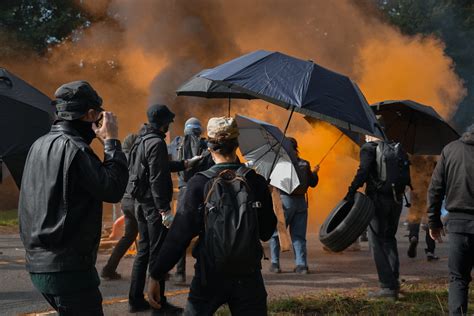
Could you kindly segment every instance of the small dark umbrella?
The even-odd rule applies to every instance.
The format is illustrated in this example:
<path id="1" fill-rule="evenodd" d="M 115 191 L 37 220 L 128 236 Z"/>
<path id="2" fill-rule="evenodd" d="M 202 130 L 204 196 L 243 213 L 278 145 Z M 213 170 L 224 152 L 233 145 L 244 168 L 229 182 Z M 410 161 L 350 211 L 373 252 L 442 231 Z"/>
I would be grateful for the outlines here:
<path id="1" fill-rule="evenodd" d="M 388 139 L 401 143 L 404 149 L 410 154 L 423 155 L 439 155 L 444 147 L 444 146 L 460 137 L 456 130 L 452 127 L 431 107 L 409 100 L 390 100 L 376 103 L 371 106 L 376 114 L 381 115 L 385 126 L 385 132 Z"/>
<path id="2" fill-rule="evenodd" d="M 219 83 L 227 87 L 269 102 L 289 110 L 296 111 L 309 116 L 326 121 L 337 126 L 350 130 L 372 135 L 379 135 L 377 128 L 377 120 L 357 86 L 347 77 L 319 66 L 313 62 L 299 59 L 277 52 L 259 50 L 242 56 L 212 69 L 202 72 L 199 76 Z"/>
<path id="3" fill-rule="evenodd" d="M 54 108 L 51 104 L 51 100 L 45 95 L 21 79 L 4 69 L 0 67 L 0 162 L 5 162 L 17 185 L 20 186 L 23 169 L 27 154 L 31 145 L 35 140 L 49 131 L 54 115 Z"/>

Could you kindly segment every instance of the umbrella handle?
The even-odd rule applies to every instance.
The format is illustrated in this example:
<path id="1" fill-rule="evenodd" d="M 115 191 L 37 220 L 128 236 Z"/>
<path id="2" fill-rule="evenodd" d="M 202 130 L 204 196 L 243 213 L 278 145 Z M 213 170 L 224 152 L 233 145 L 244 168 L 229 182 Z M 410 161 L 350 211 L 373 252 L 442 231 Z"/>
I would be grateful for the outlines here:
<path id="1" fill-rule="evenodd" d="M 325 159 L 326 159 L 329 154 L 334 148 L 342 138 L 344 134 L 343 132 L 342 132 L 339 137 L 336 141 L 330 148 L 323 157 L 317 165 L 320 166 Z"/>
<path id="2" fill-rule="evenodd" d="M 286 136 L 286 133 L 293 115 L 295 107 L 293 106 L 292 106 L 290 115 L 287 122 L 281 139 L 278 145 L 279 145 L 273 162 L 269 173 L 268 184 L 270 181 L 270 176 L 275 166 L 278 159 L 282 144 Z"/>

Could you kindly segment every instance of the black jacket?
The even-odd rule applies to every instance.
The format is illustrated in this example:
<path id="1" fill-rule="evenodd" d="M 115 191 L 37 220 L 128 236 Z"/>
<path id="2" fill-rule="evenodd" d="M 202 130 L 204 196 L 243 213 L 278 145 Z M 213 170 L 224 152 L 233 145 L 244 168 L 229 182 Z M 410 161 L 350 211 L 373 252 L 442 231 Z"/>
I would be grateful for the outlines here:
<path id="1" fill-rule="evenodd" d="M 19 206 L 20 234 L 26 250 L 26 263 L 28 271 L 35 273 L 80 270 L 90 269 L 94 267 L 101 235 L 102 215 L 102 202 L 117 203 L 122 198 L 128 179 L 127 161 L 118 140 L 106 140 L 105 145 L 103 162 L 97 157 L 76 130 L 68 125 L 53 125 L 50 132 L 36 141 L 32 146 L 26 161 L 20 195 Z"/>
<path id="2" fill-rule="evenodd" d="M 202 233 L 204 226 L 203 204 L 205 199 L 204 192 L 206 184 L 210 180 L 201 174 L 196 174 L 188 183 L 184 199 L 184 205 L 179 208 L 173 223 L 161 248 L 158 257 L 150 266 L 150 273 L 153 278 L 159 280 L 175 265 L 189 245 L 192 239 Z M 247 179 L 251 189 L 255 191 L 255 196 L 260 198 L 262 205 L 258 215 L 260 239 L 263 241 L 269 240 L 275 231 L 277 220 L 273 210 L 273 204 L 266 180 L 261 176 L 254 173 L 250 173 Z M 193 255 L 197 260 L 196 271 L 199 271 L 198 267 L 200 262 L 199 249 L 199 244 L 193 251 Z M 217 164 L 211 168 L 224 168 L 224 165 Z M 241 164 L 233 164 L 233 169 L 237 169 Z M 225 168 L 230 168 L 226 164 Z"/>
<path id="3" fill-rule="evenodd" d="M 166 135 L 160 131 L 155 129 L 148 124 L 144 124 L 139 133 L 139 138 L 149 134 L 154 134 L 157 136 L 146 139 L 143 143 L 144 149 L 144 160 L 143 164 L 148 167 L 149 183 L 149 189 L 144 199 L 139 201 L 140 203 L 153 204 L 157 210 L 170 210 L 170 204 L 172 200 L 173 190 L 173 185 L 171 176 L 171 172 L 176 172 L 184 170 L 184 160 L 178 161 L 170 161 L 167 146 L 165 140 Z"/>
<path id="4" fill-rule="evenodd" d="M 366 191 L 367 195 L 373 195 L 377 190 L 377 179 L 378 177 L 377 172 L 376 151 L 378 144 L 375 142 L 368 142 L 361 146 L 360 153 L 360 164 L 356 174 L 349 188 L 349 193 L 353 194 L 361 187 L 366 183 Z"/>
<path id="5" fill-rule="evenodd" d="M 434 228 L 443 227 L 440 218 L 443 199 L 446 198 L 446 208 L 449 212 L 449 220 L 460 219 L 474 220 L 474 133 L 465 133 L 460 139 L 450 143 L 443 150 L 432 176 L 428 194 L 428 205 L 429 223 L 430 227 Z"/>
<path id="6" fill-rule="evenodd" d="M 185 187 L 187 182 L 195 173 L 207 170 L 214 165 L 214 163 L 210 154 L 207 150 L 208 146 L 206 140 L 200 137 L 192 135 L 177 136 L 171 143 L 169 147 L 169 150 L 172 160 L 178 161 L 191 158 L 198 155 L 203 155 L 204 157 L 199 164 L 189 170 L 178 172 L 178 184 L 179 188 Z"/>
<path id="7" fill-rule="evenodd" d="M 318 173 L 312 171 L 310 164 L 308 161 L 298 157 L 298 166 L 300 177 L 304 177 L 304 179 L 300 179 L 300 186 L 304 186 L 300 189 L 299 187 L 291 194 L 289 194 L 284 191 L 280 190 L 280 194 L 286 195 L 299 196 L 306 194 L 309 187 L 314 188 L 316 187 L 319 181 Z"/>

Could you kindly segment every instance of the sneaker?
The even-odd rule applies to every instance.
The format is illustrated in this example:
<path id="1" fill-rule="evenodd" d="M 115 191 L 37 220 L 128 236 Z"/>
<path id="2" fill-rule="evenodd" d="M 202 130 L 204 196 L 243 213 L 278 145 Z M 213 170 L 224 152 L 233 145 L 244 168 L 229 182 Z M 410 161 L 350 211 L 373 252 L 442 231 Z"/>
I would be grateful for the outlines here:
<path id="1" fill-rule="evenodd" d="M 408 249 L 407 254 L 409 258 L 415 258 L 417 255 L 417 250 L 418 238 L 416 237 L 411 237 L 409 241 L 410 241 L 410 244 Z"/>
<path id="2" fill-rule="evenodd" d="M 159 309 L 154 309 L 153 308 L 152 315 L 182 315 L 182 314 L 184 311 L 184 309 L 180 307 L 174 305 L 168 302 L 166 302 L 161 304 L 161 308 Z"/>
<path id="3" fill-rule="evenodd" d="M 129 303 L 129 312 L 131 313 L 135 313 L 145 311 L 150 309 L 151 307 L 147 301 L 146 300 L 142 300 L 144 301 L 140 303 L 134 303 L 133 305 Z"/>
<path id="4" fill-rule="evenodd" d="M 427 261 L 433 261 L 440 260 L 438 259 L 440 258 L 435 255 L 433 254 L 435 253 L 427 252 L 426 251 Z"/>
<path id="5" fill-rule="evenodd" d="M 296 267 L 294 270 L 295 273 L 300 274 L 308 274 L 309 272 L 308 267 L 306 266 L 299 266 L 301 265 L 297 266 Z"/>
<path id="6" fill-rule="evenodd" d="M 113 271 L 111 272 L 103 269 L 100 274 L 100 277 L 105 280 L 111 281 L 112 280 L 117 280 L 121 279 L 121 275 L 115 271 Z"/>
<path id="7" fill-rule="evenodd" d="M 395 289 L 383 288 L 380 289 L 380 290 L 368 293 L 368 297 L 372 299 L 389 299 L 396 300 L 398 299 L 399 291 Z"/>
<path id="8" fill-rule="evenodd" d="M 172 279 L 173 283 L 177 285 L 182 285 L 186 283 L 186 278 L 185 274 L 179 273 L 177 273 L 173 275 L 171 279 Z"/>
<path id="9" fill-rule="evenodd" d="M 278 264 L 274 263 L 272 263 L 270 268 L 269 271 L 273 273 L 281 273 L 281 270 Z"/>

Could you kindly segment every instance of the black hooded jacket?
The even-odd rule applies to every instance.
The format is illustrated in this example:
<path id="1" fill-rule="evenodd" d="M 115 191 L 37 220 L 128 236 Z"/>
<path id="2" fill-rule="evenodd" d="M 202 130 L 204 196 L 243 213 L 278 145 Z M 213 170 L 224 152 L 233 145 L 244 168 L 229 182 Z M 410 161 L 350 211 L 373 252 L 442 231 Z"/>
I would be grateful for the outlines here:
<path id="1" fill-rule="evenodd" d="M 144 160 L 143 164 L 146 165 L 149 171 L 149 189 L 144 198 L 139 201 L 141 203 L 154 205 L 155 209 L 160 210 L 169 210 L 172 199 L 173 191 L 173 184 L 171 176 L 171 172 L 177 172 L 185 169 L 184 160 L 178 161 L 170 161 L 167 146 L 165 140 L 166 135 L 148 124 L 144 124 L 139 133 L 139 138 L 149 134 L 154 134 L 157 136 L 146 139 L 143 143 L 144 149 Z"/>
<path id="2" fill-rule="evenodd" d="M 436 228 L 443 227 L 440 218 L 443 199 L 445 198 L 446 208 L 449 212 L 449 224 L 454 224 L 456 220 L 467 220 L 471 222 L 469 231 L 463 231 L 466 229 L 461 227 L 459 232 L 465 232 L 474 233 L 474 133 L 465 133 L 460 139 L 450 143 L 444 148 L 432 176 L 428 194 L 428 205 L 429 223 L 431 228 Z M 449 230 L 454 232 L 451 226 Z"/>
<path id="3" fill-rule="evenodd" d="M 122 198 L 128 179 L 127 162 L 118 140 L 105 140 L 103 162 L 98 158 L 76 129 L 67 123 L 53 125 L 50 132 L 36 141 L 30 149 L 24 170 L 19 203 L 20 235 L 26 250 L 26 265 L 29 272 L 40 273 L 84 270 L 94 268 L 101 235 L 102 217 L 102 202 L 117 203 Z"/>

